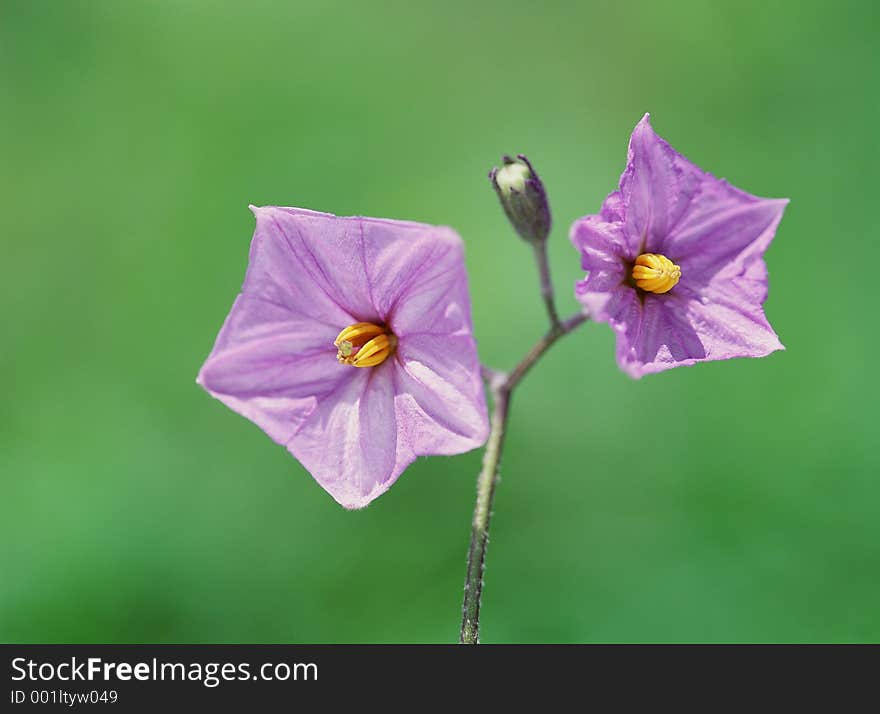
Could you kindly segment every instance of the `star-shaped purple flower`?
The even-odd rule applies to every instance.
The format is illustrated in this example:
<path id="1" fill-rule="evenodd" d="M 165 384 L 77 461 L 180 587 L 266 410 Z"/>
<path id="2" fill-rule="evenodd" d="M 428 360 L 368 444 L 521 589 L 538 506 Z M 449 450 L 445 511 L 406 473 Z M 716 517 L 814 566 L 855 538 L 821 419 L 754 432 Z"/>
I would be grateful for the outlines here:
<path id="1" fill-rule="evenodd" d="M 654 133 L 647 114 L 635 128 L 630 139 L 627 164 L 617 189 L 606 198 L 600 214 L 586 216 L 573 224 L 570 238 L 582 255 L 582 266 L 589 274 L 576 286 L 576 294 L 594 320 L 608 322 L 617 334 L 617 361 L 622 370 L 634 377 L 704 361 L 743 357 L 760 357 L 783 348 L 761 308 L 767 296 L 767 270 L 762 256 L 773 238 L 788 200 L 759 198 L 742 191 L 698 168 Z"/>
<path id="2" fill-rule="evenodd" d="M 262 428 L 274 440 L 287 448 L 328 492 L 345 508 L 361 508 L 386 491 L 417 455 L 459 454 L 484 444 L 488 430 L 487 411 L 472 326 L 462 241 L 452 229 L 415 223 L 359 217 L 345 218 L 301 209 L 252 206 L 257 222 L 244 284 L 196 381 L 215 397 Z"/>

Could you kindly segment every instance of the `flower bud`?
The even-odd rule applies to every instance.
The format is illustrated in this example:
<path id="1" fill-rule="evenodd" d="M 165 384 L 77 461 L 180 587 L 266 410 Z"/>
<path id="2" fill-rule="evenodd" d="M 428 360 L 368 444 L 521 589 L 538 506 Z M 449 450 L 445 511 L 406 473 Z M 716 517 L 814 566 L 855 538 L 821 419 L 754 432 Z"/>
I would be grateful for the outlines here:
<path id="1" fill-rule="evenodd" d="M 544 187 L 539 177 L 526 157 L 520 153 L 515 160 L 506 155 L 502 157 L 503 167 L 491 170 L 489 177 L 508 219 L 518 234 L 524 239 L 530 242 L 541 242 L 547 239 L 551 225 L 551 215 Z"/>

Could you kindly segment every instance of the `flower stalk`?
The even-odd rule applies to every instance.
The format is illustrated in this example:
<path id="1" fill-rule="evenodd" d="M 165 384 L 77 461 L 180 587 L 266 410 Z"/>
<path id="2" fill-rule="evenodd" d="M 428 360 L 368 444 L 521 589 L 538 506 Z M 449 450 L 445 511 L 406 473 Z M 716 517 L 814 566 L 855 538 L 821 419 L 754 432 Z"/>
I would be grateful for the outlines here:
<path id="1" fill-rule="evenodd" d="M 533 244 L 535 258 L 539 273 L 541 288 L 541 295 L 545 305 L 552 328 L 560 325 L 560 319 L 555 304 L 553 287 L 549 269 L 549 265 L 546 247 L 546 240 L 538 243 Z"/>
<path id="2" fill-rule="evenodd" d="M 488 386 L 492 402 L 492 414 L 490 422 L 490 433 L 485 449 L 482 468 L 477 481 L 477 494 L 472 523 L 471 539 L 468 554 L 459 643 L 464 644 L 479 644 L 479 620 L 485 561 L 494 496 L 499 479 L 500 465 L 513 391 L 528 372 L 557 340 L 588 320 L 586 313 L 578 313 L 563 321 L 558 317 L 546 249 L 546 240 L 533 241 L 534 254 L 540 281 L 541 296 L 546 308 L 550 325 L 546 334 L 541 338 L 509 373 L 503 373 L 483 366 L 483 376 Z"/>
<path id="3" fill-rule="evenodd" d="M 482 468 L 477 480 L 477 496 L 474 511 L 464 590 L 462 620 L 459 643 L 464 644 L 479 644 L 479 618 L 485 561 L 494 495 L 499 478 L 499 469 L 513 391 L 527 373 L 556 341 L 582 324 L 589 318 L 586 314 L 578 313 L 563 321 L 557 320 L 510 373 L 506 374 L 484 368 L 484 377 L 488 383 L 493 403 L 489 437 L 484 454 Z"/>

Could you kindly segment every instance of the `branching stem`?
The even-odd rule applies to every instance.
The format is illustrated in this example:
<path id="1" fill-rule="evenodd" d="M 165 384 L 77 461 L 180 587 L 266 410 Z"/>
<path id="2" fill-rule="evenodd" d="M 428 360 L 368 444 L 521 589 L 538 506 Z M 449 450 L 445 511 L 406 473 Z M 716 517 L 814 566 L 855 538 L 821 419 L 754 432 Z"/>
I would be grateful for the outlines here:
<path id="1" fill-rule="evenodd" d="M 550 321 L 550 329 L 531 349 L 512 371 L 507 374 L 483 367 L 483 376 L 488 385 L 493 404 L 489 437 L 485 449 L 482 467 L 477 483 L 477 495 L 472 524 L 472 530 L 465 582 L 460 644 L 475 644 L 479 643 L 479 618 L 485 561 L 494 494 L 498 481 L 500 463 L 513 391 L 531 368 L 556 341 L 588 320 L 586 314 L 578 313 L 564 321 L 560 321 L 555 305 L 544 241 L 535 245 L 535 257 L 541 282 L 541 293 Z"/>

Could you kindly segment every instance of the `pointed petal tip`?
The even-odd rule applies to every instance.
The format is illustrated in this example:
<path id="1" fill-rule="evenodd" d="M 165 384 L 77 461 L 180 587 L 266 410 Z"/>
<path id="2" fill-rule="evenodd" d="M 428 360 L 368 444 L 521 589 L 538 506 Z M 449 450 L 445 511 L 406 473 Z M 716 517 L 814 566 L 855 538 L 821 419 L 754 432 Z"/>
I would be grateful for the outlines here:
<path id="1" fill-rule="evenodd" d="M 209 363 L 212 359 L 210 354 L 198 371 L 195 381 L 197 385 L 209 392 L 211 392 L 211 390 L 207 383 L 206 374 Z"/>
<path id="2" fill-rule="evenodd" d="M 655 138 L 660 138 L 656 133 L 652 126 L 650 113 L 645 113 L 633 129 L 632 136 L 634 137 L 638 135 L 641 136 Z"/>
<path id="3" fill-rule="evenodd" d="M 647 145 L 652 145 L 658 141 L 662 142 L 664 141 L 655 131 L 650 121 L 650 113 L 645 113 L 632 130 L 629 142 L 629 147 L 631 151 L 637 146 L 643 147 Z"/>
<path id="4" fill-rule="evenodd" d="M 786 351 L 786 347 L 781 341 L 778 335 L 771 329 L 774 343 L 768 346 L 766 353 L 761 356 L 768 356 L 772 354 L 777 351 Z"/>
<path id="5" fill-rule="evenodd" d="M 319 483 L 337 503 L 347 511 L 358 511 L 364 509 L 380 496 L 387 492 L 390 487 L 391 483 L 382 483 L 375 486 L 372 491 L 365 495 L 357 494 L 353 494 L 350 490 L 343 493 L 335 493 Z"/>
<path id="6" fill-rule="evenodd" d="M 634 380 L 640 380 L 644 375 L 649 373 L 644 371 L 644 365 L 622 364 L 619 363 L 619 368 L 629 377 Z"/>
<path id="7" fill-rule="evenodd" d="M 767 198 L 763 200 L 765 205 L 772 208 L 777 217 L 777 222 L 780 221 L 790 202 L 790 198 Z"/>

